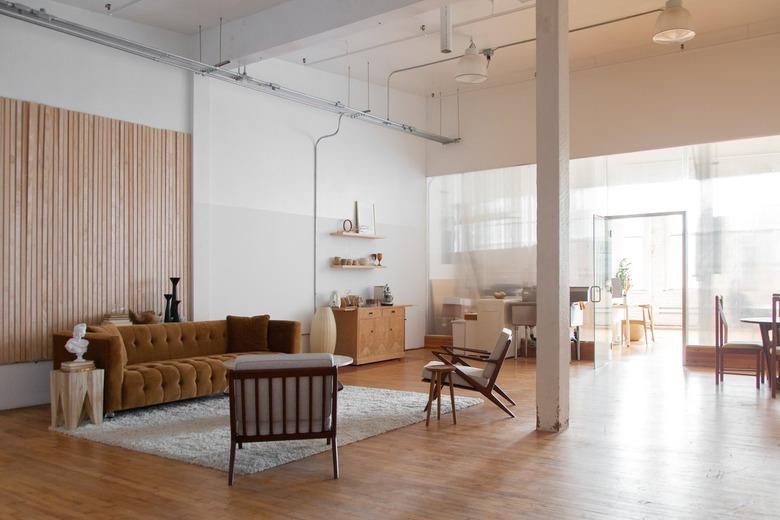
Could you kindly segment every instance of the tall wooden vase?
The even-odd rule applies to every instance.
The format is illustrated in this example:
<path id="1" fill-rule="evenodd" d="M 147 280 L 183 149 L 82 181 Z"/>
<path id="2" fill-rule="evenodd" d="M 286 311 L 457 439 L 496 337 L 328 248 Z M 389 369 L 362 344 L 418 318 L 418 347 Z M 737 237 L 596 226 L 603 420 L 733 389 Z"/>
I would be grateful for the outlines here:
<path id="1" fill-rule="evenodd" d="M 330 307 L 319 307 L 315 313 L 312 321 L 310 335 L 310 352 L 328 353 L 333 354 L 335 350 L 336 342 L 336 324 L 333 312 Z"/>

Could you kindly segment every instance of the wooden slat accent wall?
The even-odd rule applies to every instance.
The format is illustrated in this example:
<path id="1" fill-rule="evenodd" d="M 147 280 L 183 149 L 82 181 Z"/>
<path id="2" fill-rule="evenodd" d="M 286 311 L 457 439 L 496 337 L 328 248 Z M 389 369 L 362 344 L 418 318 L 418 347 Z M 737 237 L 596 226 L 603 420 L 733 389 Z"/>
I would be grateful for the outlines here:
<path id="1" fill-rule="evenodd" d="M 168 276 L 181 276 L 182 317 L 189 316 L 191 305 L 191 135 L 42 105 L 0 97 L 0 308 L 0 364 L 51 359 L 51 332 L 71 328 L 76 322 L 99 323 L 105 313 L 119 308 L 164 310 L 163 292 L 169 292 Z"/>

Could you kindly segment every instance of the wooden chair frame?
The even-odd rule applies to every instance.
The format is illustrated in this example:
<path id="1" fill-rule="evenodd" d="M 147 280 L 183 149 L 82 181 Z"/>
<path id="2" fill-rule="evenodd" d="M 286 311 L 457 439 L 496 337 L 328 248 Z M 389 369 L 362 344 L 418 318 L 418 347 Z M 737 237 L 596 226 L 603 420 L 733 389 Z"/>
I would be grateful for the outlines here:
<path id="1" fill-rule="evenodd" d="M 472 348 L 458 347 L 458 351 L 470 352 L 474 354 L 456 354 L 452 346 L 444 346 L 442 351 L 434 351 L 433 355 L 446 364 L 452 366 L 456 374 L 470 385 L 469 387 L 455 383 L 456 386 L 479 392 L 511 417 L 516 417 L 493 393 L 494 391 L 514 406 L 516 404 L 507 393 L 496 384 L 497 378 L 513 339 L 509 338 L 506 342 L 497 360 L 489 360 L 491 353 L 485 350 Z M 459 367 L 470 366 L 466 360 L 495 364 L 495 368 L 487 384 L 483 385 L 462 371 Z"/>
<path id="2" fill-rule="evenodd" d="M 228 380 L 230 411 L 231 439 L 228 484 L 232 485 L 233 479 L 236 445 L 240 450 L 244 443 L 323 438 L 331 445 L 334 479 L 339 479 L 339 466 L 337 446 L 337 406 L 338 384 L 338 367 L 307 367 L 282 369 L 234 370 L 228 371 Z M 322 376 L 322 396 L 326 395 L 327 378 L 331 377 L 332 392 L 331 403 L 331 421 L 330 428 L 326 430 L 326 400 L 322 398 L 321 423 L 321 432 L 300 432 L 301 415 L 299 394 L 301 378 L 308 378 L 309 384 L 308 427 L 311 431 L 313 424 L 313 400 L 312 396 L 313 378 Z M 241 406 L 242 431 L 246 433 L 246 406 L 247 398 L 245 380 L 254 380 L 254 385 L 249 384 L 250 390 L 254 389 L 255 417 L 255 435 L 237 435 L 236 428 L 237 407 Z M 273 379 L 282 379 L 282 433 L 273 433 Z M 261 425 L 259 409 L 260 397 L 260 380 L 268 379 L 268 396 L 269 434 L 259 435 Z M 295 402 L 296 414 L 295 432 L 288 432 L 287 421 L 287 398 L 286 381 L 289 377 L 296 380 Z M 240 400 L 234 393 L 235 382 L 239 382 L 242 391 Z"/>
<path id="3" fill-rule="evenodd" d="M 768 375 L 770 383 L 772 398 L 776 398 L 778 382 L 777 377 L 780 371 L 778 367 L 780 360 L 777 355 L 778 347 L 780 344 L 780 338 L 778 335 L 780 323 L 780 294 L 774 293 L 772 296 L 772 305 L 771 314 L 772 320 L 770 332 L 771 332 L 771 343 L 770 350 L 767 354 L 768 358 Z"/>
<path id="4" fill-rule="evenodd" d="M 730 348 L 728 345 L 728 325 L 723 307 L 723 297 L 717 294 L 715 297 L 716 350 L 715 361 L 715 374 L 716 386 L 724 381 L 724 374 L 737 375 L 755 375 L 756 381 L 756 388 L 760 388 L 760 384 L 764 382 L 764 348 L 756 344 L 755 349 L 743 347 L 739 348 Z M 756 365 L 755 370 L 751 369 L 731 369 L 726 372 L 725 365 L 725 357 L 728 352 L 745 351 L 755 350 L 756 356 Z"/>

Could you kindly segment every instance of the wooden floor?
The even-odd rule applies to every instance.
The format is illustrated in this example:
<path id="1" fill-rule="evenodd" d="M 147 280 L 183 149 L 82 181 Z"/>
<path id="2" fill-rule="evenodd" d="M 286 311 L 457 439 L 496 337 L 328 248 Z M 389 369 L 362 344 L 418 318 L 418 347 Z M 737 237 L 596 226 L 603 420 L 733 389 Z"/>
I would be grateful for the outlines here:
<path id="1" fill-rule="evenodd" d="M 648 351 L 637 345 L 597 372 L 584 363 L 572 366 L 571 427 L 559 435 L 535 432 L 534 366 L 523 361 L 507 361 L 500 382 L 519 403 L 514 409 L 519 418 L 510 419 L 489 403 L 459 412 L 457 427 L 445 419 L 426 428 L 424 422 L 340 448 L 342 479 L 332 481 L 329 454 L 322 454 L 251 476 L 238 477 L 235 486 L 228 488 L 225 473 L 47 432 L 48 408 L 38 407 L 0 413 L 0 519 L 13 518 L 271 518 L 619 518 L 779 518 L 780 494 L 777 484 L 780 466 L 780 401 L 769 400 L 766 389 L 757 391 L 749 377 L 727 376 L 726 385 L 716 390 L 712 372 L 682 370 L 678 349 L 660 344 Z M 427 391 L 419 379 L 420 368 L 430 356 L 428 351 L 412 351 L 404 361 L 343 370 L 342 379 L 347 384 Z"/>

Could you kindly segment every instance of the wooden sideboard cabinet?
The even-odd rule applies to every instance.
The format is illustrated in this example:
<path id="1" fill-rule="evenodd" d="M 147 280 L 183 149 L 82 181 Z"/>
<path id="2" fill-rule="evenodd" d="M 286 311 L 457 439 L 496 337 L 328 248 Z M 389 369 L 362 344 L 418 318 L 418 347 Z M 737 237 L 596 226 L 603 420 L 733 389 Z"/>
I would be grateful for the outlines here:
<path id="1" fill-rule="evenodd" d="M 386 307 L 365 307 L 341 309 L 334 309 L 337 331 L 337 341 L 335 353 L 352 357 L 357 365 L 400 358 L 404 357 L 405 341 L 405 306 L 388 306 Z"/>

